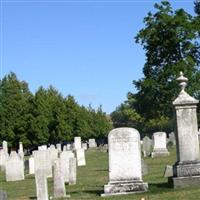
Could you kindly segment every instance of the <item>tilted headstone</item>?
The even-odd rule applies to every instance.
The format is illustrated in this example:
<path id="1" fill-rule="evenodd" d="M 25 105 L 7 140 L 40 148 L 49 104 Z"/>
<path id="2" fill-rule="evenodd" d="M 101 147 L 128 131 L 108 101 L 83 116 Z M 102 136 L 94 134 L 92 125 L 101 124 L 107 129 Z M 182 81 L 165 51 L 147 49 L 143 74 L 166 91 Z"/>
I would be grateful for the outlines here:
<path id="1" fill-rule="evenodd" d="M 83 149 L 76 149 L 75 154 L 76 152 L 77 166 L 85 166 L 86 164 L 85 154 L 85 150 Z"/>
<path id="2" fill-rule="evenodd" d="M 180 82 L 181 90 L 177 98 L 173 101 L 173 105 L 175 110 L 175 125 L 176 129 L 175 133 L 177 144 L 176 143 L 177 155 L 177 162 L 173 166 L 173 176 L 168 179 L 170 184 L 172 184 L 174 188 L 182 187 L 186 187 L 194 185 L 200 185 L 200 160 L 198 136 L 197 108 L 199 101 L 190 96 L 184 89 L 187 85 L 188 78 L 184 77 L 181 71 L 180 76 L 177 80 Z"/>
<path id="3" fill-rule="evenodd" d="M 140 136 L 139 132 L 135 129 L 131 128 L 118 128 L 113 130 L 108 134 L 109 156 L 109 180 L 108 184 L 104 186 L 104 193 L 100 196 L 106 196 L 115 195 L 128 194 L 138 192 L 145 192 L 148 188 L 148 184 L 143 182 L 142 178 L 141 155 L 141 151 Z"/>
<path id="4" fill-rule="evenodd" d="M 142 152 L 143 150 L 143 156 L 146 157 L 151 155 L 152 147 L 152 140 L 147 136 L 146 135 L 143 139 Z"/>
<path id="5" fill-rule="evenodd" d="M 34 174 L 34 159 L 32 155 L 29 159 L 29 174 Z"/>
<path id="6" fill-rule="evenodd" d="M 74 149 L 76 150 L 77 149 L 81 149 L 81 137 L 75 137 L 74 140 Z"/>
<path id="7" fill-rule="evenodd" d="M 169 153 L 167 149 L 166 134 L 165 132 L 157 132 L 153 134 L 153 151 L 151 155 L 153 159 L 155 157 L 169 156 Z"/>
<path id="8" fill-rule="evenodd" d="M 74 153 L 71 151 L 63 151 L 60 155 L 61 169 L 62 175 L 64 179 L 65 182 L 69 182 L 69 159 L 73 157 L 74 157 Z"/>
<path id="9" fill-rule="evenodd" d="M 54 172 L 53 181 L 54 185 L 53 183 L 54 187 L 54 198 L 61 198 L 66 196 L 65 184 L 63 175 L 61 171 L 61 164 L 60 159 L 57 159 L 54 163 Z"/>
<path id="10" fill-rule="evenodd" d="M 93 148 L 98 146 L 97 145 L 95 139 L 89 139 L 89 148 Z"/>
<path id="11" fill-rule="evenodd" d="M 34 171 L 41 170 L 45 173 L 46 177 L 52 177 L 52 167 L 51 158 L 50 158 L 48 150 L 41 150 L 37 151 L 33 151 L 34 163 Z"/>
<path id="12" fill-rule="evenodd" d="M 15 181 L 24 180 L 24 162 L 22 158 L 14 151 L 12 151 L 6 163 L 6 181 Z"/>
<path id="13" fill-rule="evenodd" d="M 77 166 L 76 161 L 77 163 L 76 158 L 73 157 L 69 159 L 69 185 L 73 185 L 76 184 L 77 176 Z"/>
<path id="14" fill-rule="evenodd" d="M 35 176 L 36 188 L 37 200 L 49 200 L 48 195 L 48 191 L 47 178 L 45 174 L 45 171 L 43 170 L 36 170 L 35 172 Z"/>

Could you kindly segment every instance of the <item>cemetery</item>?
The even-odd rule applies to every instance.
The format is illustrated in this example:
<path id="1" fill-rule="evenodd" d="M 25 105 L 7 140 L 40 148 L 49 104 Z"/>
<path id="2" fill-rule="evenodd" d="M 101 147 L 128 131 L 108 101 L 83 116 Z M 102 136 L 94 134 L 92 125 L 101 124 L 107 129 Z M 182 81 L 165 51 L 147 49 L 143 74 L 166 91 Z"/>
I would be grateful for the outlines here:
<path id="1" fill-rule="evenodd" d="M 104 111 L 101 104 L 97 107 L 90 104 L 86 106 L 83 101 L 77 100 L 71 95 L 66 96 L 51 85 L 47 88 L 42 86 L 35 91 L 29 89 L 28 83 L 19 80 L 15 73 L 11 72 L 0 79 L 0 200 L 83 200 L 130 200 L 193 200 L 200 199 L 200 39 L 200 0 L 194 0 L 193 5 L 194 13 L 190 12 L 181 8 L 174 9 L 169 1 L 163 0 L 159 3 L 155 3 L 153 11 L 148 12 L 143 21 L 143 28 L 138 31 L 135 37 L 135 42 L 141 45 L 145 53 L 145 57 L 143 65 L 143 77 L 132 81 L 136 91 L 127 93 L 126 99 L 110 113 Z M 82 69 L 79 73 L 87 72 L 89 76 L 82 80 L 83 76 L 76 75 L 80 81 L 80 88 L 88 81 L 95 88 L 95 79 L 90 70 Z M 110 104 L 114 103 L 116 92 L 107 94 L 106 88 L 114 79 L 102 88 L 104 88 L 106 101 L 111 100 Z M 85 99 L 95 99 L 99 95 L 83 94 Z M 84 9 L 95 2 L 76 2 L 80 6 L 79 9 L 83 11 L 79 3 L 89 3 Z M 100 83 L 105 82 L 107 74 L 104 74 Z M 92 9 L 102 9 L 100 5 L 95 5 Z M 108 69 L 109 78 L 114 77 L 113 73 L 116 69 L 111 74 Z M 8 9 L 2 2 L 1 8 Z M 119 79 L 123 79 L 121 72 Z M 69 75 L 64 81 L 68 81 Z M 54 2 L 41 2 L 46 3 L 56 3 Z M 77 8 L 71 6 L 72 10 Z"/>

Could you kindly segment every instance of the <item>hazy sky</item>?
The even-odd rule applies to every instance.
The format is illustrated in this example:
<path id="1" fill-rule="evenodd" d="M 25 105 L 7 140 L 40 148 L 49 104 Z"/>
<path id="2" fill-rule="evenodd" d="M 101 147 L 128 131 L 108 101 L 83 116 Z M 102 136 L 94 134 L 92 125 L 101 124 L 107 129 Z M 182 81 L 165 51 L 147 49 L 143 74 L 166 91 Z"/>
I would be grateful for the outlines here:
<path id="1" fill-rule="evenodd" d="M 142 70 L 145 60 L 144 52 L 141 46 L 134 42 L 134 38 L 139 30 L 143 27 L 143 19 L 146 15 L 148 11 L 153 10 L 154 3 L 159 1 L 144 0 L 130 1 L 66 1 L 36 1 L 32 0 L 20 1 L 1 0 L 1 77 L 11 71 L 15 72 L 20 80 L 28 81 L 30 90 L 34 93 L 41 85 L 45 87 L 52 85 L 60 91 L 65 96 L 69 94 L 73 95 L 78 102 L 86 106 L 90 104 L 96 108 L 101 104 L 104 111 L 110 113 L 121 103 L 126 99 L 126 95 L 128 91 L 135 92 L 135 88 L 132 84 L 132 80 L 137 80 L 143 76 Z M 179 0 L 175 1 L 171 1 L 174 8 L 182 8 L 191 13 L 193 12 L 193 1 L 188 1 Z"/>

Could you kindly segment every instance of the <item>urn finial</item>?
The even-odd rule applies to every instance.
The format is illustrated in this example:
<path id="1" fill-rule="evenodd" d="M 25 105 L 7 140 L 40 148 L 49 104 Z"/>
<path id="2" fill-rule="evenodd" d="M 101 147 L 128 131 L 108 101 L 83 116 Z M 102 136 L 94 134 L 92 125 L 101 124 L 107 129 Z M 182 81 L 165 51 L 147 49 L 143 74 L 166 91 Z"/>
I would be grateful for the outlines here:
<path id="1" fill-rule="evenodd" d="M 185 91 L 186 85 L 187 87 L 188 78 L 184 77 L 184 75 L 182 71 L 181 70 L 180 75 L 177 79 L 177 81 L 181 82 L 179 84 L 181 87 L 181 91 Z"/>

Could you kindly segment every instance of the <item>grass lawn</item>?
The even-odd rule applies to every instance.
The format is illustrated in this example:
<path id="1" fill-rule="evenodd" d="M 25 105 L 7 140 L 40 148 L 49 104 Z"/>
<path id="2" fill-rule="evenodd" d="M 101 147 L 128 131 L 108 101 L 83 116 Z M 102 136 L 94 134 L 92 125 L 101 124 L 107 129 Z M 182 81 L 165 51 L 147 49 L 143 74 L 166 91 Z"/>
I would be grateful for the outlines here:
<path id="1" fill-rule="evenodd" d="M 149 170 L 148 175 L 144 176 L 143 180 L 149 184 L 149 189 L 147 193 L 135 194 L 119 196 L 107 197 L 100 197 L 100 194 L 103 193 L 103 187 L 108 181 L 108 154 L 94 149 L 88 150 L 86 154 L 87 162 L 87 166 L 83 167 L 78 167 L 77 184 L 73 186 L 66 185 L 66 189 L 67 193 L 70 193 L 72 200 L 79 199 L 92 200 L 99 199 L 103 200 L 107 199 L 116 200 L 141 200 L 141 198 L 145 198 L 145 200 L 195 200 L 200 199 L 200 187 L 195 187 L 183 189 L 173 189 L 168 187 L 167 182 L 167 178 L 164 178 L 163 175 L 165 165 L 174 163 L 176 159 L 175 148 L 171 148 L 170 153 L 171 153 L 169 157 L 159 158 L 145 158 L 145 162 L 147 163 Z M 22 181 L 12 182 L 6 182 L 5 179 L 4 173 L 1 172 L 0 177 L 0 188 L 8 192 L 8 200 L 22 200 L 35 199 L 35 181 L 33 176 L 26 175 L 26 180 Z M 52 189 L 53 183 L 51 178 L 48 181 L 49 192 L 49 196 L 53 196 Z"/>

